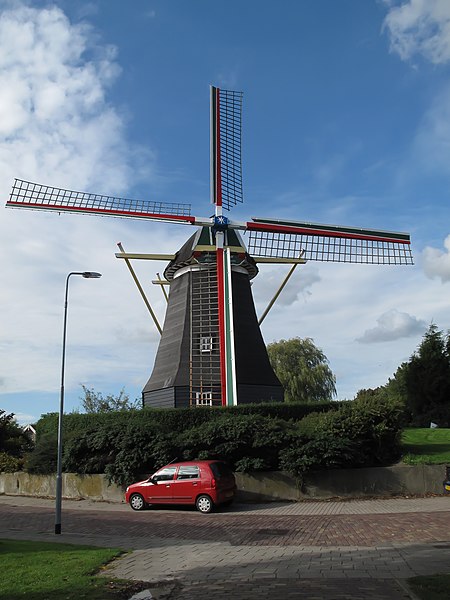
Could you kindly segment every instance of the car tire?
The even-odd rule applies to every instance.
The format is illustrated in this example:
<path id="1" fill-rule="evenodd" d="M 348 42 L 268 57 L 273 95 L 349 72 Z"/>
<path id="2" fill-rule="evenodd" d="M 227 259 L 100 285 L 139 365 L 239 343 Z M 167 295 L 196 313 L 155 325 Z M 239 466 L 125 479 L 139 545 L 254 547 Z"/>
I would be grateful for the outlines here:
<path id="1" fill-rule="evenodd" d="M 212 512 L 214 508 L 214 505 L 212 499 L 207 495 L 200 495 L 196 500 L 196 507 L 198 511 L 204 514 L 206 514 Z"/>
<path id="2" fill-rule="evenodd" d="M 144 510 L 147 506 L 144 499 L 142 495 L 137 493 L 133 493 L 135 494 L 132 494 L 129 500 L 130 505 L 133 510 L 138 511 Z"/>

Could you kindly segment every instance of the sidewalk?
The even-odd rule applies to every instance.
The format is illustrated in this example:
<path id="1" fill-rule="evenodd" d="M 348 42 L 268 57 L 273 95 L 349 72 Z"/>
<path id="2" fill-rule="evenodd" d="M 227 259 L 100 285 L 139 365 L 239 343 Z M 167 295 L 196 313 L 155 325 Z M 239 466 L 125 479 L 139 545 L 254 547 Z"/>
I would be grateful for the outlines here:
<path id="1" fill-rule="evenodd" d="M 0 496 L 0 536 L 121 547 L 135 550 L 114 563 L 106 575 L 149 582 L 154 597 L 188 600 L 205 598 L 255 600 L 295 598 L 372 600 L 412 598 L 404 580 L 415 575 L 450 571 L 450 497 L 347 501 L 343 502 L 313 502 L 290 504 L 239 505 L 213 515 L 204 515 L 187 509 L 163 509 L 134 513 L 127 505 L 65 500 L 63 504 L 63 535 L 53 535 L 54 500 Z"/>
<path id="2" fill-rule="evenodd" d="M 231 513 L 286 515 L 297 515 L 384 514 L 434 512 L 450 511 L 450 495 L 443 496 L 419 497 L 407 497 L 328 501 L 278 502 L 247 504 L 236 504 L 227 510 L 223 510 L 222 513 Z M 86 500 L 75 500 L 63 499 L 64 507 L 75 510 L 120 511 L 130 513 L 130 508 L 125 502 L 121 503 L 105 502 Z M 4 504 L 20 506 L 48 507 L 52 508 L 56 504 L 54 499 L 6 495 L 0 495 L 0 507 Z M 163 512 L 179 514 L 179 508 L 172 509 L 168 507 Z"/>

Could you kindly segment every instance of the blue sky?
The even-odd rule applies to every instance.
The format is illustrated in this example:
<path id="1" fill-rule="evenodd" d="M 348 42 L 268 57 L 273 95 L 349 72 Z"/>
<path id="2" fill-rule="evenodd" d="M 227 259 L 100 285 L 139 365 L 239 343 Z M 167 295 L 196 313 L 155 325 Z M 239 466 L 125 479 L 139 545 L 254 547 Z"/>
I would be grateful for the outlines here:
<path id="1" fill-rule="evenodd" d="M 431 321 L 444 330 L 450 328 L 448 302 L 450 274 L 450 229 L 448 204 L 450 177 L 450 4 L 445 0 L 286 0 L 277 4 L 263 0 L 212 2 L 208 0 L 104 0 L 88 2 L 0 1 L 0 191 L 6 202 L 14 177 L 67 188 L 129 197 L 192 203 L 194 215 L 205 216 L 212 212 L 209 202 L 209 85 L 244 91 L 243 167 L 245 203 L 231 213 L 238 220 L 260 216 L 411 232 L 415 266 L 394 267 L 309 263 L 299 270 L 262 326 L 266 342 L 297 336 L 310 337 L 324 351 L 337 378 L 338 398 L 352 398 L 359 389 L 382 385 L 414 351 Z M 66 410 L 79 408 L 82 384 L 108 395 L 124 388 L 132 399 L 138 397 L 152 370 L 158 336 L 124 264 L 113 256 L 120 240 L 127 251 L 173 253 L 192 232 L 187 227 L 136 221 L 2 209 L 0 217 L 2 284 L 0 291 L 0 408 L 16 413 L 20 422 L 32 422 L 43 413 L 58 410 L 64 287 L 68 271 L 100 270 L 101 280 L 71 279 L 66 374 Z M 287 268 L 263 267 L 253 287 L 257 311 L 262 313 Z M 165 302 L 151 281 L 165 264 L 140 261 L 135 267 L 161 321 Z"/>

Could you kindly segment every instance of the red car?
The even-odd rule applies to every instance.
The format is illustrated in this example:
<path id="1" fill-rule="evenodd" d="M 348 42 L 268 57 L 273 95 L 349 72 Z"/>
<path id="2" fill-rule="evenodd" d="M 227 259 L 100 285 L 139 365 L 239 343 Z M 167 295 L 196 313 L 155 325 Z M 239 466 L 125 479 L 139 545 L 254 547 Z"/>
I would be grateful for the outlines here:
<path id="1" fill-rule="evenodd" d="M 233 501 L 236 489 L 235 477 L 227 464 L 221 461 L 213 460 L 194 461 L 175 463 L 164 466 L 146 480 L 128 486 L 124 497 L 133 510 L 143 510 L 153 504 L 193 504 L 201 513 L 210 513 L 217 505 L 230 505 Z"/>

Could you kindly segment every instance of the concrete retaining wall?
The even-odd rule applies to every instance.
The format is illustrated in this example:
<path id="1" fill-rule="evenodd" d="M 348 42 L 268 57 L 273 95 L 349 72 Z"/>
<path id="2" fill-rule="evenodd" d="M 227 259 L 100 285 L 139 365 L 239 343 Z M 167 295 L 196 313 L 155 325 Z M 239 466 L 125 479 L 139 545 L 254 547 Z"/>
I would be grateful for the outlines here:
<path id="1" fill-rule="evenodd" d="M 296 479 L 284 472 L 257 472 L 250 474 L 236 473 L 238 492 L 237 499 L 241 501 L 299 501 L 307 499 L 320 499 L 382 496 L 440 494 L 444 494 L 445 465 L 395 465 L 397 466 L 365 469 L 332 470 L 310 473 L 300 488 Z M 65 473 L 63 477 L 63 497 L 72 499 L 87 498 L 99 501 L 123 502 L 123 491 L 121 487 L 114 484 L 109 485 L 105 475 L 78 475 Z M 34 475 L 19 472 L 17 473 L 0 473 L 0 494 L 51 497 L 55 497 L 55 476 Z"/>
<path id="2" fill-rule="evenodd" d="M 77 499 L 83 498 L 101 501 L 122 502 L 123 498 L 123 489 L 115 484 L 109 485 L 105 475 L 80 475 L 68 473 L 63 473 L 63 495 L 66 498 Z M 0 473 L 0 494 L 48 497 L 55 497 L 56 489 L 56 479 L 55 475 L 51 476 L 43 475 L 33 475 L 22 472 L 15 473 Z"/>
<path id="3" fill-rule="evenodd" d="M 321 471 L 308 474 L 301 487 L 290 474 L 279 472 L 257 472 L 250 474 L 236 473 L 236 476 L 240 499 L 246 501 L 284 500 L 299 501 L 307 499 L 327 499 L 339 497 L 348 498 L 362 497 L 406 495 L 444 494 L 443 483 L 445 476 L 445 465 L 398 465 L 389 467 Z"/>

